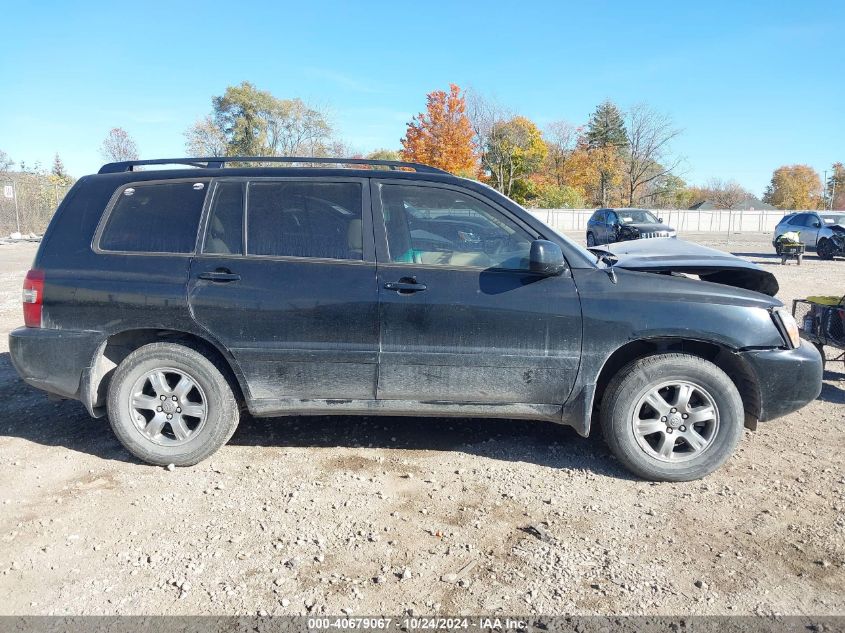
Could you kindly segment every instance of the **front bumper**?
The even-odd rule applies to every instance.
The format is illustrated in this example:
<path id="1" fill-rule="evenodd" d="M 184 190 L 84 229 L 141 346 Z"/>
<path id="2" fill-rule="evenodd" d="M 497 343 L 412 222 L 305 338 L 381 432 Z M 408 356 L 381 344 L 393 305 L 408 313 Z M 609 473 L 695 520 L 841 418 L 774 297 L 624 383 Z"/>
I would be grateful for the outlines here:
<path id="1" fill-rule="evenodd" d="M 786 415 L 801 408 L 818 397 L 821 391 L 823 367 L 821 356 L 814 346 L 802 340 L 800 347 L 792 350 L 779 349 L 775 350 L 755 350 L 741 353 L 751 366 L 757 377 L 760 395 L 760 421 L 767 421 Z"/>
<path id="2" fill-rule="evenodd" d="M 82 376 L 92 363 L 97 349 L 104 339 L 102 332 L 74 331 L 20 327 L 9 333 L 9 350 L 13 365 L 23 380 L 34 387 L 65 398 L 82 399 Z"/>

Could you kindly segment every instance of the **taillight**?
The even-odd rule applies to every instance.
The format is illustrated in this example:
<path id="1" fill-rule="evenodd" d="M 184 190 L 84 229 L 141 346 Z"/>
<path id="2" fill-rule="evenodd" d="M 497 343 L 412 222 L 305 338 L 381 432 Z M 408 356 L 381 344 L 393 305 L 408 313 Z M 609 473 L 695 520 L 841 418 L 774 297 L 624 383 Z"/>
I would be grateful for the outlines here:
<path id="1" fill-rule="evenodd" d="M 29 270 L 24 281 L 22 295 L 24 319 L 25 325 L 28 327 L 40 328 L 42 325 L 42 314 L 44 282 L 44 272 L 40 270 Z"/>

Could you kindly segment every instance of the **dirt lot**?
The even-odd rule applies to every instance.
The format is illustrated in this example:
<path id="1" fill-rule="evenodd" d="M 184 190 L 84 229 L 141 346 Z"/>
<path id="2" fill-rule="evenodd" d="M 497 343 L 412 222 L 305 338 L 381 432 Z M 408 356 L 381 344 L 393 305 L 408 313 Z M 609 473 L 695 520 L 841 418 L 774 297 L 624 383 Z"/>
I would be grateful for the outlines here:
<path id="1" fill-rule="evenodd" d="M 568 429 L 545 423 L 374 418 L 244 419 L 232 442 L 207 463 L 173 471 L 139 464 L 121 449 L 104 420 L 91 420 L 78 402 L 53 403 L 18 380 L 9 362 L 5 332 L 20 323 L 19 286 L 36 248 L 32 244 L 0 246 L 0 553 L 0 614 L 225 614 L 350 613 L 354 614 L 451 613 L 845 614 L 845 375 L 842 364 L 827 370 L 822 396 L 802 411 L 747 433 L 734 459 L 707 480 L 683 484 L 656 484 L 630 479 L 596 437 L 583 440 Z M 845 261 L 823 262 L 811 254 L 801 267 L 776 265 L 767 236 L 733 237 L 730 248 L 777 273 L 784 303 L 800 295 L 845 293 Z M 725 236 L 696 238 L 723 248 Z"/>

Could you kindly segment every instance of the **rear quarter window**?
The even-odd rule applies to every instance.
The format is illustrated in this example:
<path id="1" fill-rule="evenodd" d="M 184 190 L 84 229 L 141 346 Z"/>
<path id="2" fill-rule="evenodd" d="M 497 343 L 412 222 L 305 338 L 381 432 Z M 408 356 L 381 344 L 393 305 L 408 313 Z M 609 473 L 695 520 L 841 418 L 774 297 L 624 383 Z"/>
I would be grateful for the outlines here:
<path id="1" fill-rule="evenodd" d="M 99 239 L 99 249 L 105 251 L 148 253 L 165 253 L 186 254 L 194 252 L 200 218 L 208 186 L 208 181 L 180 181 L 161 183 L 139 183 L 126 186 L 118 194 L 108 214 Z"/>

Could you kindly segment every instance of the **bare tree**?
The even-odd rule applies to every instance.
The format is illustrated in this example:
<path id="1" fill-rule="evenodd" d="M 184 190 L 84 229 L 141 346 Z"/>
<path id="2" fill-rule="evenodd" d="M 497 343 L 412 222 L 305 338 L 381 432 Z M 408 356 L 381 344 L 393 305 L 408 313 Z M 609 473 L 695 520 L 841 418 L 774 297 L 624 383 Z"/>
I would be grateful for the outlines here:
<path id="1" fill-rule="evenodd" d="M 292 99 L 274 99 L 269 108 L 259 113 L 266 127 L 268 147 L 272 155 L 285 156 L 318 156 L 325 153 L 332 136 L 332 129 L 323 113 L 307 105 L 299 98 Z"/>
<path id="2" fill-rule="evenodd" d="M 105 160 L 117 162 L 138 159 L 138 149 L 136 144 L 132 137 L 123 129 L 118 127 L 111 129 L 102 144 L 100 150 L 101 155 Z"/>
<path id="3" fill-rule="evenodd" d="M 647 104 L 636 104 L 626 114 L 625 121 L 629 147 L 624 166 L 627 194 L 627 204 L 632 207 L 639 201 L 645 186 L 654 181 L 674 172 L 683 162 L 683 158 L 671 156 L 670 143 L 682 132 L 674 124 L 671 118 L 652 109 Z"/>
<path id="4" fill-rule="evenodd" d="M 516 147 L 506 141 L 517 131 L 504 124 L 514 118 L 513 113 L 503 107 L 497 102 L 482 95 L 470 87 L 465 92 L 467 107 L 466 112 L 473 130 L 473 142 L 478 152 L 482 170 L 490 176 L 495 188 L 507 194 L 506 190 L 512 182 L 513 160 L 513 153 Z"/>
<path id="5" fill-rule="evenodd" d="M 740 184 L 735 181 L 723 181 L 717 178 L 712 178 L 708 182 L 703 192 L 717 209 L 732 209 L 742 202 L 754 196 L 750 192 L 744 189 Z"/>
<path id="6" fill-rule="evenodd" d="M 184 133 L 186 150 L 189 156 L 202 157 L 208 156 L 213 157 L 226 155 L 227 145 L 227 140 L 225 135 L 222 131 L 215 123 L 209 115 L 203 119 L 199 120 L 190 128 Z"/>
<path id="7" fill-rule="evenodd" d="M 9 171 L 9 170 L 15 163 L 7 153 L 1 150 L 0 151 L 0 173 L 4 173 Z"/>
<path id="8" fill-rule="evenodd" d="M 576 125 L 564 120 L 551 122 L 545 129 L 545 139 L 548 149 L 547 160 L 558 186 L 566 185 L 564 175 L 567 161 L 576 147 L 580 130 Z"/>

